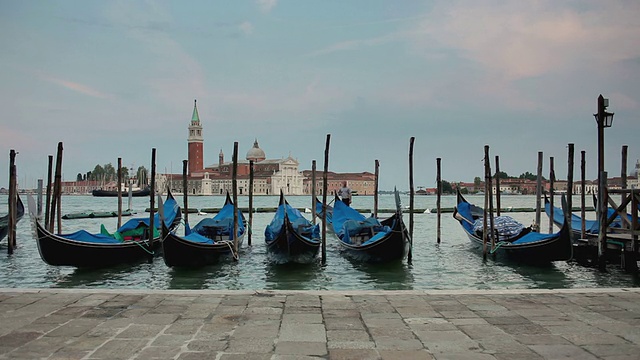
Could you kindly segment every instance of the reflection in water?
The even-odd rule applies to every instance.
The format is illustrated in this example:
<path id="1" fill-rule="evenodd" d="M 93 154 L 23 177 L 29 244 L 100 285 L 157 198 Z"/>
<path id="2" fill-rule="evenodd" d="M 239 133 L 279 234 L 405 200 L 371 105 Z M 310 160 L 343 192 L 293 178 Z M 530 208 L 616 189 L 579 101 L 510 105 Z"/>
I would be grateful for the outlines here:
<path id="1" fill-rule="evenodd" d="M 265 288 L 273 290 L 297 290 L 326 289 L 326 279 L 323 273 L 323 268 L 319 261 L 308 263 L 288 263 L 280 264 L 267 260 L 265 263 L 265 269 L 266 281 Z"/>
<path id="2" fill-rule="evenodd" d="M 171 268 L 167 270 L 169 278 L 168 285 L 168 289 L 205 289 L 220 288 L 221 283 L 225 284 L 224 288 L 232 290 L 241 288 L 238 281 L 239 276 L 238 269 L 238 263 L 231 260 L 213 265 L 195 268 Z"/>
<path id="3" fill-rule="evenodd" d="M 51 267 L 47 274 L 53 283 L 52 286 L 61 288 L 84 287 L 110 287 L 111 284 L 116 284 L 121 283 L 123 279 L 128 278 L 132 272 L 136 272 L 140 271 L 139 267 L 140 265 L 132 267 L 131 265 L 124 264 L 107 268 L 98 268 L 94 269 L 88 268 L 58 267 Z M 69 269 L 73 269 L 68 273 L 63 273 Z"/>
<path id="4" fill-rule="evenodd" d="M 373 289 L 388 290 L 412 290 L 414 283 L 413 273 L 411 272 L 412 266 L 400 260 L 387 263 L 373 263 L 359 262 L 352 259 L 348 258 L 354 269 L 360 273 L 361 282 L 371 285 Z"/>

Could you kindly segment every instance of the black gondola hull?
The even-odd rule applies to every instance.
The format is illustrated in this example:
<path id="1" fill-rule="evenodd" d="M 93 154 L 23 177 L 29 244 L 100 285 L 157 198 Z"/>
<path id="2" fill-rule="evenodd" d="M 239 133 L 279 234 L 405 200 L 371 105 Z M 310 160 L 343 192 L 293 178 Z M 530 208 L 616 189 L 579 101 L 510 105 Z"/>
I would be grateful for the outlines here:
<path id="1" fill-rule="evenodd" d="M 385 237 L 376 241 L 372 244 L 359 246 L 348 244 L 338 239 L 343 254 L 355 260 L 359 261 L 376 263 L 396 261 L 404 259 L 408 254 L 410 247 L 409 235 L 408 231 L 404 225 L 402 218 L 400 214 L 397 214 L 385 220 L 381 221 L 382 225 L 393 226 L 391 232 Z"/>
<path id="2" fill-rule="evenodd" d="M 96 197 L 117 197 L 118 195 L 117 190 L 105 190 L 97 189 L 92 191 L 92 195 Z M 149 196 L 151 192 L 149 187 L 144 189 L 132 191 L 132 197 L 142 197 Z M 122 191 L 121 194 L 122 197 L 128 197 L 128 191 Z"/>
<path id="3" fill-rule="evenodd" d="M 491 253 L 497 256 L 506 257 L 521 263 L 536 264 L 547 263 L 555 261 L 564 261 L 571 260 L 573 256 L 573 245 L 571 235 L 571 229 L 565 224 L 556 235 L 544 240 L 519 243 L 499 243 Z M 484 246 L 483 235 L 470 232 L 462 225 L 462 220 L 458 219 L 463 229 L 472 243 L 482 250 Z M 466 200 L 458 192 L 458 204 Z M 488 252 L 491 252 L 491 244 L 490 241 L 487 245 Z"/>
<path id="4" fill-rule="evenodd" d="M 127 263 L 134 263 L 150 259 L 156 254 L 161 245 L 160 238 L 154 239 L 153 246 L 150 250 L 148 241 L 131 241 L 114 244 L 97 244 L 81 242 L 67 239 L 49 232 L 36 220 L 37 243 L 39 252 L 41 257 L 47 264 L 57 266 L 72 266 L 84 268 L 92 268 L 105 267 Z"/>
<path id="5" fill-rule="evenodd" d="M 212 244 L 197 243 L 185 239 L 170 232 L 167 232 L 163 241 L 163 255 L 165 264 L 170 267 L 198 267 L 218 264 L 221 260 L 233 257 L 233 241 L 223 241 Z M 244 233 L 238 239 L 238 248 L 242 245 L 244 238 Z"/>
<path id="6" fill-rule="evenodd" d="M 0 240 L 4 239 L 7 236 L 9 228 L 8 223 L 9 219 L 9 215 L 4 215 L 6 216 L 0 217 Z M 16 216 L 16 225 L 24 215 L 25 210 L 24 205 L 22 201 L 18 195 L 17 201 Z"/>
<path id="7" fill-rule="evenodd" d="M 266 242 L 267 250 L 279 257 L 283 257 L 287 259 L 293 259 L 298 258 L 303 259 L 312 259 L 317 256 L 321 243 L 320 241 L 313 241 L 306 237 L 300 234 L 296 231 L 287 217 L 285 217 L 282 231 L 272 241 Z"/>

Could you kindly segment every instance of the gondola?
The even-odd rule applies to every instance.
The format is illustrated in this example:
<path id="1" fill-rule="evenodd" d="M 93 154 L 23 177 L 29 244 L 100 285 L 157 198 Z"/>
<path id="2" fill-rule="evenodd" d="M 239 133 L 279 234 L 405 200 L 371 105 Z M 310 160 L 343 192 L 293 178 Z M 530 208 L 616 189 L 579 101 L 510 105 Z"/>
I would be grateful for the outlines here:
<path id="1" fill-rule="evenodd" d="M 164 262 L 168 267 L 196 267 L 217 264 L 222 258 L 234 256 L 233 252 L 234 240 L 233 234 L 234 222 L 234 204 L 227 192 L 225 204 L 213 218 L 206 218 L 202 220 L 191 229 L 186 223 L 184 236 L 180 236 L 164 228 L 164 239 L 162 243 Z M 238 246 L 242 245 L 246 229 L 246 221 L 241 211 L 238 208 Z"/>
<path id="2" fill-rule="evenodd" d="M 89 218 L 93 219 L 94 218 L 99 218 L 118 217 L 118 211 L 106 211 L 104 212 L 89 212 L 69 213 L 62 216 L 61 218 L 65 220 L 85 219 Z M 133 214 L 131 210 L 127 209 L 122 211 L 120 215 L 124 217 L 132 216 Z"/>
<path id="3" fill-rule="evenodd" d="M 548 198 L 545 194 L 545 212 L 552 220 L 555 225 L 562 227 L 564 223 L 565 216 L 563 210 L 553 206 L 553 216 L 551 213 L 551 206 Z M 582 217 L 572 213 L 571 216 L 570 227 L 573 239 L 578 241 L 582 236 Z M 597 237 L 598 235 L 600 224 L 598 220 L 591 220 L 585 219 L 585 235 L 588 237 Z M 614 228 L 622 228 L 622 219 L 617 215 L 613 222 L 608 226 Z M 608 208 L 607 213 L 607 219 L 616 214 L 616 210 L 612 208 Z M 631 215 L 627 214 L 629 221 L 631 223 Z M 594 199 L 594 205 L 596 202 Z"/>
<path id="4" fill-rule="evenodd" d="M 494 226 L 496 230 L 497 239 L 492 254 L 502 254 L 511 259 L 525 263 L 548 263 L 553 261 L 570 260 L 573 254 L 573 248 L 569 226 L 563 226 L 558 233 L 546 234 L 533 231 L 530 227 L 525 227 L 510 216 L 494 217 Z M 472 243 L 483 247 L 482 219 L 484 210 L 467 202 L 458 191 L 457 202 L 453 215 L 458 221 Z"/>
<path id="5" fill-rule="evenodd" d="M 96 197 L 118 197 L 118 190 L 108 190 L 96 189 L 92 191 L 92 195 Z M 131 197 L 142 197 L 149 196 L 151 192 L 150 187 L 147 187 L 143 189 L 135 190 L 131 191 Z M 121 193 L 121 197 L 127 197 L 129 194 L 127 190 L 123 190 Z"/>
<path id="6" fill-rule="evenodd" d="M 106 267 L 118 264 L 132 263 L 152 257 L 161 246 L 161 239 L 159 235 L 160 218 L 157 213 L 154 218 L 153 247 L 148 239 L 150 217 L 131 219 L 121 226 L 115 233 L 111 234 L 102 225 L 100 233 L 90 233 L 84 230 L 80 230 L 73 233 L 56 235 L 50 232 L 43 226 L 32 211 L 35 207 L 34 200 L 29 198 L 29 209 L 31 220 L 35 224 L 38 248 L 41 258 L 49 265 L 63 265 L 84 268 Z M 170 192 L 163 207 L 164 219 L 163 225 L 173 229 L 180 223 L 181 215 L 180 208 Z"/>
<path id="7" fill-rule="evenodd" d="M 386 262 L 405 259 L 410 247 L 410 237 L 407 229 L 403 221 L 399 198 L 396 193 L 397 209 L 393 216 L 381 221 L 372 216 L 367 218 L 356 210 L 348 206 L 336 196 L 334 201 L 331 225 L 340 245 L 341 253 L 353 260 L 367 262 Z"/>
<path id="8" fill-rule="evenodd" d="M 321 243 L 319 225 L 313 224 L 301 214 L 299 210 L 291 206 L 286 200 L 284 195 L 281 190 L 280 196 L 279 205 L 270 224 L 265 227 L 265 240 L 267 248 L 275 262 L 281 263 L 290 262 L 294 262 L 303 263 L 312 261 L 317 256 Z"/>
<path id="9" fill-rule="evenodd" d="M 0 217 L 0 240 L 7 236 L 9 228 L 9 215 L 7 215 Z M 18 195 L 17 197 L 16 220 L 16 225 L 23 216 L 25 211 L 24 205 L 22 201 Z"/>

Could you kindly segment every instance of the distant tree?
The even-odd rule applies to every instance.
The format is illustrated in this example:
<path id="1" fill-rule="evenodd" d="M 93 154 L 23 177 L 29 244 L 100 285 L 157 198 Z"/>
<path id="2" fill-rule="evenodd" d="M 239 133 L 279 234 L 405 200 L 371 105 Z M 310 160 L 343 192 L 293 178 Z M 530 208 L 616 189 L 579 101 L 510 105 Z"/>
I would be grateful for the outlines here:
<path id="1" fill-rule="evenodd" d="M 141 187 L 146 186 L 147 184 L 147 169 L 143 166 L 139 166 L 136 173 L 136 176 L 138 180 L 138 186 Z"/>
<path id="2" fill-rule="evenodd" d="M 469 194 L 469 192 L 468 188 L 464 187 L 460 188 L 460 193 L 464 195 Z"/>
<path id="3" fill-rule="evenodd" d="M 104 168 L 100 165 L 99 164 L 95 166 L 93 171 L 91 173 L 91 180 L 95 180 L 98 181 L 103 180 L 105 173 Z"/>
<path id="4" fill-rule="evenodd" d="M 452 194 L 454 191 L 452 186 L 451 183 L 445 180 L 442 180 L 442 192 L 445 194 Z"/>
<path id="5" fill-rule="evenodd" d="M 474 186 L 477 187 L 481 185 L 482 181 L 483 180 L 479 177 L 477 175 L 474 179 Z"/>
<path id="6" fill-rule="evenodd" d="M 510 178 L 509 176 L 506 172 L 500 171 L 498 174 L 498 178 L 501 179 L 506 179 Z"/>
<path id="7" fill-rule="evenodd" d="M 110 163 L 103 165 L 105 175 L 105 179 L 108 181 L 112 181 L 116 180 L 117 176 L 116 174 L 116 170 L 112 164 Z"/>
<path id="8" fill-rule="evenodd" d="M 537 176 L 527 171 L 519 176 L 520 179 L 535 180 L 533 181 L 537 180 Z"/>
<path id="9" fill-rule="evenodd" d="M 121 174 L 123 181 L 127 182 L 126 181 L 129 177 L 129 172 L 127 167 L 121 167 Z"/>
<path id="10" fill-rule="evenodd" d="M 80 172 L 79 174 L 78 172 L 76 181 L 81 182 L 79 181 L 83 181 L 83 176 Z"/>
<path id="11" fill-rule="evenodd" d="M 86 180 L 90 180 L 92 179 L 91 174 L 92 176 L 92 172 L 90 171 L 89 170 L 86 174 Z"/>
<path id="12" fill-rule="evenodd" d="M 533 174 L 529 172 L 525 172 L 519 176 L 519 179 L 523 179 L 535 181 L 537 180 L 537 175 Z M 541 177 L 542 180 L 546 180 L 544 176 Z"/>

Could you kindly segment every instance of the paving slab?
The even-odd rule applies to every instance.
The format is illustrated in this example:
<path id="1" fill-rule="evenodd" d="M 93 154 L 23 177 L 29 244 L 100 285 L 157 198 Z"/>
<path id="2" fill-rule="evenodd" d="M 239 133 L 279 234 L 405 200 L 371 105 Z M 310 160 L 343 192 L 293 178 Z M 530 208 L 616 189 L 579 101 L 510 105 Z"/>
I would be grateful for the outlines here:
<path id="1" fill-rule="evenodd" d="M 521 359 L 525 360 L 567 358 L 592 359 L 637 359 L 640 352 L 640 288 L 613 289 L 458 291 L 435 290 L 427 291 L 222 291 L 197 290 L 189 291 L 82 289 L 0 289 L 0 359 L 171 359 L 185 360 L 200 359 L 388 359 L 393 360 L 416 359 Z"/>

